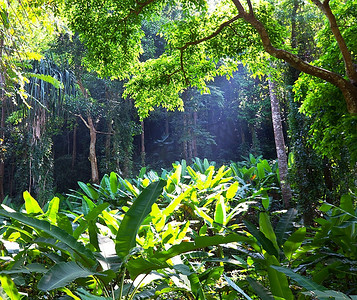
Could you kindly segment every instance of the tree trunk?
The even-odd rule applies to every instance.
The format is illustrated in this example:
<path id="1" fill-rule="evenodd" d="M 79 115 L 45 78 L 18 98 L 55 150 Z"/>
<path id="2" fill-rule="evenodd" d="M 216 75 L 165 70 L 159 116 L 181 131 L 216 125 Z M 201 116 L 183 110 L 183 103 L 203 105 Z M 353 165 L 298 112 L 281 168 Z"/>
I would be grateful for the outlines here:
<path id="1" fill-rule="evenodd" d="M 250 1 L 248 1 L 249 11 L 246 11 L 240 0 L 232 0 L 237 9 L 239 14 L 234 18 L 230 20 L 232 22 L 236 19 L 241 18 L 254 27 L 259 35 L 266 52 L 273 56 L 286 62 L 298 70 L 324 80 L 334 85 L 340 89 L 344 97 L 348 112 L 351 114 L 357 114 L 357 71 L 353 63 L 351 53 L 348 49 L 338 27 L 335 17 L 332 12 L 328 0 L 324 0 L 322 4 L 319 0 L 311 0 L 326 16 L 330 24 L 331 30 L 334 36 L 344 60 L 345 69 L 348 79 L 346 79 L 341 75 L 320 67 L 315 66 L 305 61 L 298 56 L 286 50 L 275 48 L 272 44 L 268 32 L 262 23 L 256 18 Z M 208 37 L 186 45 L 197 44 L 208 39 Z M 218 30 L 213 34 L 217 35 L 219 31 Z"/>
<path id="2" fill-rule="evenodd" d="M 145 148 L 145 134 L 144 121 L 141 121 L 141 129 L 142 127 L 141 134 L 141 163 L 144 168 L 145 165 L 145 159 L 146 155 Z"/>
<path id="3" fill-rule="evenodd" d="M 278 161 L 280 181 L 284 206 L 285 208 L 289 208 L 292 195 L 290 185 L 287 180 L 288 174 L 287 156 L 285 149 L 285 144 L 283 132 L 280 111 L 279 101 L 276 95 L 276 85 L 274 79 L 270 78 L 268 80 L 269 87 L 269 91 L 271 103 L 272 117 L 276 149 Z"/>
<path id="4" fill-rule="evenodd" d="M 80 115 L 79 116 L 89 130 L 90 132 L 90 137 L 89 158 L 91 166 L 91 181 L 96 184 L 99 184 L 99 175 L 97 159 L 96 154 L 96 138 L 97 132 L 94 125 L 93 120 L 89 111 L 87 113 L 87 123 L 84 118 Z M 77 75 L 77 81 L 82 93 L 86 100 L 87 98 L 88 100 L 88 93 L 84 86 L 82 81 L 79 75 Z"/>
<path id="5" fill-rule="evenodd" d="M 105 146 L 105 163 L 106 169 L 107 171 L 110 167 L 111 163 L 111 135 L 109 134 L 106 135 Z M 113 120 L 109 120 L 108 125 L 108 132 L 113 132 L 112 121 Z"/>
<path id="6" fill-rule="evenodd" d="M 99 184 L 99 175 L 97 159 L 96 154 L 96 141 L 97 133 L 95 129 L 93 121 L 90 115 L 88 115 L 87 119 L 89 127 L 90 133 L 90 141 L 89 154 L 89 158 L 91 165 L 91 179 L 92 183 Z"/>

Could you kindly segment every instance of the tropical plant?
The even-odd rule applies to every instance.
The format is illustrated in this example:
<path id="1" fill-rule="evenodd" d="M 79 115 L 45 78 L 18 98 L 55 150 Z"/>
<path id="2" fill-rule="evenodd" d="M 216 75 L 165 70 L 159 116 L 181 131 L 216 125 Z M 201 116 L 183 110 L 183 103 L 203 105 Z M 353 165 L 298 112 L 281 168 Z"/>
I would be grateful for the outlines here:
<path id="1" fill-rule="evenodd" d="M 242 235 L 228 232 L 224 235 L 219 226 L 227 225 L 216 214 L 215 218 L 220 224 L 209 224 L 216 233 L 205 235 L 204 230 L 198 230 L 194 225 L 195 220 L 179 221 L 173 217 L 184 201 L 191 199 L 195 188 L 189 188 L 181 193 L 174 192 L 183 189 L 179 181 L 181 174 L 179 165 L 173 173 L 164 173 L 168 181 L 161 180 L 155 173 L 149 172 L 145 179 L 142 174 L 136 182 L 137 187 L 117 177 L 114 173 L 103 178 L 101 186 L 94 187 L 79 183 L 83 193 L 77 193 L 75 197 L 83 199 L 82 206 L 75 207 L 74 211 L 59 211 L 59 198 L 52 199 L 44 212 L 33 198 L 28 193 L 24 193 L 26 213 L 18 213 L 8 208 L 0 210 L 0 215 L 11 218 L 11 223 L 6 221 L 4 238 L 19 242 L 22 246 L 18 255 L 25 258 L 14 265 L 10 263 L 4 271 L 10 281 L 13 274 L 40 274 L 34 279 L 37 284 L 37 292 L 61 291 L 76 299 L 74 294 L 83 295 L 90 290 L 93 295 L 113 295 L 120 299 L 126 294 L 125 299 L 132 299 L 139 290 L 146 295 L 150 294 L 150 289 L 143 287 L 142 279 L 152 278 L 154 270 L 159 276 L 159 280 L 172 280 L 180 275 L 192 282 L 185 291 L 193 297 L 212 293 L 212 289 L 206 289 L 206 283 L 213 284 L 223 271 L 221 267 L 211 272 L 203 266 L 198 269 L 187 256 L 181 258 L 183 263 L 174 263 L 184 253 L 247 239 Z M 41 268 L 33 269 L 29 259 L 33 254 L 31 245 L 35 245 Z M 156 293 L 176 293 L 182 290 L 164 284 L 161 290 L 156 287 Z M 224 173 L 222 168 L 218 174 L 220 178 L 213 177 L 213 167 L 208 167 L 210 181 L 218 183 Z M 119 201 L 120 209 L 110 210 L 109 204 L 103 200 Z M 114 253 L 104 254 L 104 246 L 112 245 Z M 205 289 L 199 288 L 197 279 L 201 280 Z M 216 251 L 214 247 L 206 254 L 215 255 Z M 234 197 L 236 187 L 228 192 Z M 130 277 L 129 284 L 126 278 L 127 271 Z M 229 191 L 221 187 L 223 194 Z M 121 288 L 114 291 L 116 284 Z M 193 176 L 198 176 L 191 168 Z M 196 183 L 202 186 L 202 180 Z M 18 271 L 20 265 L 24 271 Z M 160 197 L 158 204 L 154 203 Z M 18 290 L 23 290 L 20 284 Z M 50 269 L 45 268 L 50 265 Z"/>

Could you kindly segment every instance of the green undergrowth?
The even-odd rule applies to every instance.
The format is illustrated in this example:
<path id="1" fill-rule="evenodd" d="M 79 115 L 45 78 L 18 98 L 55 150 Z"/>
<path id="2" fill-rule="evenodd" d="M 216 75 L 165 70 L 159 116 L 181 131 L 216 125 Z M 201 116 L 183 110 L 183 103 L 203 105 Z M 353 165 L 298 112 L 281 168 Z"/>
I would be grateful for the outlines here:
<path id="1" fill-rule="evenodd" d="M 357 299 L 356 283 L 357 279 L 356 224 L 357 218 L 356 199 L 352 192 L 342 197 L 339 207 L 321 202 L 315 228 L 306 228 L 301 223 L 297 209 L 281 210 L 281 204 L 278 171 L 275 163 L 251 155 L 245 162 L 233 163 L 216 168 L 214 163 L 198 159 L 189 167 L 185 161 L 174 163 L 172 170 L 162 170 L 161 174 L 143 169 L 135 179 L 125 179 L 114 173 L 104 176 L 99 185 L 95 185 L 78 182 L 79 189 L 64 197 L 55 197 L 42 208 L 28 192 L 24 192 L 24 206 L 18 210 L 3 204 L 0 210 L 1 221 L 0 296 L 4 299 L 212 299 Z M 10 252 L 9 245 L 17 245 L 16 249 Z"/>

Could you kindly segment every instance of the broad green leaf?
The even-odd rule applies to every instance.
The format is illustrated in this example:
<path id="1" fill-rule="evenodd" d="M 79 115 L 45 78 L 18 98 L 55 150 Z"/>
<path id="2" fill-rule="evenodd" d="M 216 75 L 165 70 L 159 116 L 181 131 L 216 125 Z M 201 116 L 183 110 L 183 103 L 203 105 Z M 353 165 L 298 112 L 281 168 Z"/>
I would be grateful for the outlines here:
<path id="1" fill-rule="evenodd" d="M 124 180 L 122 181 L 126 189 L 132 193 L 135 197 L 138 197 L 140 191 L 135 187 L 127 180 Z"/>
<path id="2" fill-rule="evenodd" d="M 210 187 L 213 188 L 217 186 L 218 184 L 222 183 L 231 179 L 232 178 L 225 178 L 223 177 L 232 171 L 228 168 L 226 171 L 226 166 L 223 165 L 218 171 L 216 175 L 212 180 L 211 185 Z"/>
<path id="3" fill-rule="evenodd" d="M 117 193 L 118 189 L 118 180 L 117 175 L 113 172 L 111 172 L 110 175 L 109 179 L 110 181 L 110 189 L 113 195 L 115 195 Z"/>
<path id="4" fill-rule="evenodd" d="M 79 295 L 81 300 L 113 300 L 113 298 L 111 297 L 97 296 L 92 294 L 88 291 L 82 288 L 79 288 L 77 291 L 78 295 Z"/>
<path id="5" fill-rule="evenodd" d="M 205 294 L 201 283 L 197 274 L 195 273 L 193 273 L 189 275 L 188 278 L 190 282 L 191 291 L 195 296 L 196 299 L 205 300 L 206 300 Z"/>
<path id="6" fill-rule="evenodd" d="M 253 299 L 250 297 L 238 286 L 228 277 L 224 274 L 223 273 L 224 277 L 230 286 L 245 297 L 246 299 L 251 300 Z"/>
<path id="7" fill-rule="evenodd" d="M 82 299 L 78 297 L 74 294 L 73 293 L 72 291 L 65 287 L 61 288 L 59 290 L 65 293 L 69 296 L 73 298 L 75 300 L 82 300 Z"/>
<path id="8" fill-rule="evenodd" d="M 266 253 L 264 256 L 266 260 L 267 265 L 268 277 L 271 291 L 274 296 L 280 297 L 287 300 L 292 300 L 295 298 L 294 297 L 291 290 L 290 289 L 288 281 L 286 275 L 278 271 L 275 267 L 276 266 L 280 266 L 280 264 L 275 256 L 270 255 Z"/>
<path id="9" fill-rule="evenodd" d="M 98 239 L 97 231 L 98 231 L 95 221 L 89 221 L 88 224 L 88 231 L 90 243 L 90 245 L 94 247 L 96 252 L 100 252 L 99 244 Z"/>
<path id="10" fill-rule="evenodd" d="M 324 203 L 320 206 L 319 210 L 323 212 L 327 212 L 329 210 L 334 207 L 333 205 L 325 202 L 326 203 Z"/>
<path id="11" fill-rule="evenodd" d="M 325 287 L 321 286 L 309 279 L 294 272 L 290 269 L 279 266 L 271 266 L 271 268 L 273 268 L 280 272 L 284 273 L 285 274 L 295 281 L 301 286 L 305 288 L 306 290 L 311 291 L 316 290 L 321 291 L 325 291 L 327 290 Z"/>
<path id="12" fill-rule="evenodd" d="M 112 234 L 116 235 L 119 227 L 119 221 L 112 216 L 112 214 L 107 212 L 108 211 L 103 210 L 102 213 L 102 218 L 110 230 L 111 230 Z"/>
<path id="13" fill-rule="evenodd" d="M 8 297 L 12 300 L 20 300 L 21 298 L 21 297 L 12 279 L 7 275 L 1 275 L 0 273 L 0 280 L 2 289 L 4 290 Z"/>
<path id="14" fill-rule="evenodd" d="M 95 259 L 93 255 L 89 250 L 84 247 L 84 245 L 77 241 L 74 237 L 70 235 L 65 231 L 50 223 L 44 220 L 40 220 L 32 218 L 16 212 L 11 213 L 4 210 L 0 208 L 0 215 L 12 218 L 37 230 L 42 231 L 54 238 L 64 243 L 70 247 L 76 254 L 81 260 L 82 263 L 91 266 L 95 264 Z"/>
<path id="15" fill-rule="evenodd" d="M 277 225 L 276 224 L 275 232 L 277 240 L 278 245 L 281 245 L 285 243 L 285 242 L 288 238 L 290 232 L 293 228 L 293 221 L 295 218 L 297 214 L 297 210 L 292 208 L 287 211 L 284 215 L 282 215 Z"/>
<path id="16" fill-rule="evenodd" d="M 45 215 L 50 221 L 52 224 L 56 224 L 57 222 L 57 217 L 59 209 L 59 203 L 60 201 L 58 197 L 54 197 L 50 202 L 48 208 L 48 209 Z"/>
<path id="17" fill-rule="evenodd" d="M 148 273 L 153 270 L 162 269 L 168 266 L 166 261 L 178 255 L 200 249 L 203 249 L 210 246 L 214 246 L 227 243 L 247 241 L 249 240 L 247 237 L 235 234 L 231 234 L 227 236 L 218 235 L 214 236 L 201 236 L 195 238 L 194 242 L 183 242 L 177 245 L 173 245 L 172 247 L 165 251 L 157 252 L 149 256 L 150 261 L 146 260 L 142 257 L 137 258 L 129 260 L 127 264 L 127 268 L 129 272 L 132 279 L 136 278 L 140 274 L 144 274 Z"/>
<path id="18" fill-rule="evenodd" d="M 136 236 L 140 226 L 148 214 L 150 213 L 152 205 L 155 202 L 162 192 L 163 188 L 166 184 L 167 181 L 161 180 L 151 184 L 141 192 L 127 212 L 126 212 L 118 230 L 115 243 L 116 243 L 115 247 L 117 255 L 122 259 L 129 254 L 130 249 L 136 246 Z"/>
<path id="19" fill-rule="evenodd" d="M 276 258 L 279 255 L 277 250 L 273 243 L 260 231 L 254 225 L 248 221 L 244 221 L 244 223 L 248 230 L 257 240 L 261 245 L 265 251 L 266 251 L 270 254 L 275 256 Z"/>
<path id="20" fill-rule="evenodd" d="M 91 220 L 95 221 L 98 217 L 98 215 L 102 213 L 108 206 L 109 208 L 109 203 L 103 203 L 99 205 L 90 210 L 90 211 L 85 217 L 86 220 Z"/>
<path id="21" fill-rule="evenodd" d="M 226 221 L 226 208 L 223 196 L 219 195 L 216 203 L 216 207 L 214 215 L 214 221 L 219 224 L 225 225 Z M 221 226 L 217 226 L 220 228 L 221 228 Z"/>
<path id="22" fill-rule="evenodd" d="M 89 198 L 93 200 L 97 200 L 99 197 L 99 196 L 98 192 L 93 189 L 89 184 L 86 184 L 82 182 L 79 181 L 77 182 L 80 187 L 86 194 Z"/>
<path id="23" fill-rule="evenodd" d="M 64 86 L 63 83 L 52 76 L 43 74 L 27 73 L 26 72 L 26 76 L 30 77 L 34 77 L 51 84 L 56 88 L 59 89 L 63 89 Z M 28 58 L 33 59 L 37 59 L 37 60 L 41 59 L 42 56 L 35 52 L 30 52 L 32 53 L 28 53 L 30 57 Z"/>
<path id="24" fill-rule="evenodd" d="M 203 210 L 203 209 L 200 208 L 196 206 L 194 207 L 196 212 L 196 213 L 209 223 L 210 226 L 213 226 L 214 222 L 214 220 L 206 214 Z"/>
<path id="25" fill-rule="evenodd" d="M 301 245 L 305 238 L 306 232 L 306 227 L 301 227 L 303 228 L 300 228 L 293 233 L 284 244 L 283 246 L 283 250 L 286 257 L 290 260 L 291 260 L 293 254 Z"/>
<path id="26" fill-rule="evenodd" d="M 269 209 L 270 201 L 269 197 L 264 197 L 262 200 L 262 204 L 265 210 L 268 210 Z"/>
<path id="27" fill-rule="evenodd" d="M 275 298 L 268 289 L 267 289 L 258 282 L 253 279 L 249 277 L 247 277 L 247 280 L 253 289 L 256 294 L 263 300 L 274 300 Z"/>
<path id="28" fill-rule="evenodd" d="M 312 294 L 315 297 L 320 300 L 327 300 L 331 299 L 338 300 L 349 300 L 352 298 L 340 292 L 335 291 L 333 290 L 329 290 L 323 291 L 313 290 L 312 293 L 308 293 L 308 294 Z"/>
<path id="29" fill-rule="evenodd" d="M 182 200 L 186 198 L 186 197 L 190 195 L 194 188 L 193 187 L 189 187 L 184 193 L 182 193 L 172 201 L 170 203 L 163 211 L 162 213 L 167 216 L 170 216 L 173 211 L 178 207 Z"/>
<path id="30" fill-rule="evenodd" d="M 23 193 L 23 197 L 25 201 L 25 207 L 27 214 L 43 214 L 43 212 L 37 201 L 32 197 L 28 191 L 26 191 Z"/>
<path id="31" fill-rule="evenodd" d="M 268 161 L 264 159 L 265 160 L 261 160 L 260 163 L 260 164 L 264 166 L 264 169 L 268 171 L 268 173 L 272 173 L 272 171 L 271 166 L 270 166 Z"/>
<path id="32" fill-rule="evenodd" d="M 201 236 L 204 236 L 206 233 L 208 228 L 206 223 L 202 226 L 201 227 L 199 231 L 199 235 Z"/>
<path id="33" fill-rule="evenodd" d="M 265 172 L 263 164 L 260 161 L 257 165 L 257 172 L 259 180 L 263 180 L 265 176 Z"/>
<path id="34" fill-rule="evenodd" d="M 276 249 L 279 253 L 279 248 L 277 243 L 277 239 L 269 217 L 267 213 L 263 212 L 262 211 L 259 215 L 259 221 L 260 231 L 273 243 L 276 248 Z"/>
<path id="35" fill-rule="evenodd" d="M 351 195 L 343 195 L 341 198 L 340 202 L 340 206 L 343 210 L 348 212 L 349 213 L 353 215 L 355 214 L 354 209 L 353 200 Z"/>
<path id="36" fill-rule="evenodd" d="M 179 165 L 175 167 L 175 172 L 168 178 L 176 185 L 180 182 L 182 167 L 183 166 Z"/>
<path id="37" fill-rule="evenodd" d="M 215 171 L 214 168 L 214 166 L 210 166 L 206 171 L 207 175 L 206 176 L 206 180 L 204 182 L 203 188 L 206 189 L 210 187 L 212 182 L 213 175 Z"/>
<path id="38" fill-rule="evenodd" d="M 226 193 L 226 198 L 228 199 L 232 199 L 236 195 L 238 188 L 239 184 L 238 181 L 235 181 L 228 189 Z"/>
<path id="39" fill-rule="evenodd" d="M 76 263 L 71 261 L 72 262 L 67 262 L 59 263 L 50 268 L 48 272 L 44 274 L 44 275 L 38 283 L 38 288 L 43 291 L 48 291 L 59 288 L 64 287 L 72 282 L 77 279 L 90 276 L 94 274 L 93 272 L 81 266 Z"/>

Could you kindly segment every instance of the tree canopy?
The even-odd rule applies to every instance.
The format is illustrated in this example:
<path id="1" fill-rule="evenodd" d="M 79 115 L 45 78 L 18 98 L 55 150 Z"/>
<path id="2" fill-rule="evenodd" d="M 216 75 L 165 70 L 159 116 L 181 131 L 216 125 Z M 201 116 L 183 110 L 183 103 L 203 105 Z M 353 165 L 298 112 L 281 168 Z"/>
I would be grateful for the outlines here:
<path id="1" fill-rule="evenodd" d="M 124 78 L 133 75 L 127 86 L 127 93 L 136 100 L 142 116 L 146 116 L 153 106 L 162 105 L 168 108 L 183 106 L 178 96 L 187 86 L 194 86 L 206 92 L 206 83 L 218 74 L 231 74 L 236 67 L 236 62 L 244 60 L 259 61 L 263 50 L 274 58 L 282 60 L 299 70 L 314 77 L 338 87 L 342 93 L 349 113 L 357 114 L 357 74 L 355 64 L 354 25 L 353 20 L 355 11 L 356 1 L 347 1 L 345 5 L 338 5 L 339 1 L 319 0 L 312 1 L 313 5 L 303 2 L 311 9 L 318 10 L 320 18 L 309 25 L 316 34 L 319 48 L 312 59 L 307 53 L 295 54 L 290 35 L 283 27 L 273 11 L 285 1 L 241 1 L 237 0 L 225 1 L 167 1 L 163 0 L 133 1 L 104 1 L 106 2 L 67 0 L 66 8 L 72 28 L 79 33 L 88 50 L 85 62 L 89 68 L 97 71 L 100 75 Z M 142 51 L 141 40 L 144 35 L 142 28 L 143 21 L 154 19 L 164 12 L 174 15 L 160 29 L 158 33 L 164 37 L 167 43 L 165 52 L 156 59 L 140 62 Z M 323 60 L 332 51 L 335 53 L 332 64 Z M 336 47 L 323 48 L 323 40 L 328 40 Z M 269 60 L 264 63 L 269 66 Z"/>

